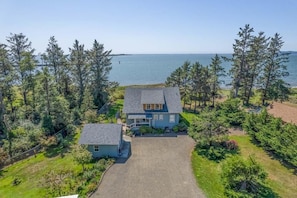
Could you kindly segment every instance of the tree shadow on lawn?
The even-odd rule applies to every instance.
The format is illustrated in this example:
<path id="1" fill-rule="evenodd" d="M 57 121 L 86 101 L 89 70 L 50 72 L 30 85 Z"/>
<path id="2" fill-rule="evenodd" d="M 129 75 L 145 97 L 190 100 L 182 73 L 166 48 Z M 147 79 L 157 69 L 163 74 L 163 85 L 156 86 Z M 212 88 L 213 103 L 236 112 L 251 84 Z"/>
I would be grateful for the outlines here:
<path id="1" fill-rule="evenodd" d="M 73 135 L 69 135 L 62 140 L 60 141 L 58 145 L 51 146 L 45 149 L 45 154 L 44 152 L 45 157 L 51 158 L 55 157 L 59 155 L 62 157 L 64 157 L 64 154 L 70 151 L 70 146 L 73 142 L 74 138 L 74 133 Z"/>
<path id="2" fill-rule="evenodd" d="M 261 146 L 259 141 L 254 138 L 251 138 L 250 142 L 259 148 L 263 149 L 264 152 L 265 150 L 265 152 L 271 159 L 276 160 L 280 162 L 282 166 L 286 167 L 289 171 L 290 172 L 291 172 L 295 175 L 297 175 L 297 167 L 290 163 L 282 159 L 276 154 L 271 150 L 268 150 L 266 149 L 262 146 Z"/>

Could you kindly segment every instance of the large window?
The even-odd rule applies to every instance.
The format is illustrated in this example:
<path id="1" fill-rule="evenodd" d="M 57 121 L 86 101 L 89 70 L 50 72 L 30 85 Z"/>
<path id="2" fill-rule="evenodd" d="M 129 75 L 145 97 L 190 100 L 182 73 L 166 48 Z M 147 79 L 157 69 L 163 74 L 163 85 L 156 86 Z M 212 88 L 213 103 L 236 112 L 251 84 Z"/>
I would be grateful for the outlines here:
<path id="1" fill-rule="evenodd" d="M 169 118 L 169 122 L 171 123 L 175 123 L 175 114 L 171 114 Z"/>
<path id="2" fill-rule="evenodd" d="M 97 152 L 99 151 L 99 145 L 94 145 L 94 151 Z"/>

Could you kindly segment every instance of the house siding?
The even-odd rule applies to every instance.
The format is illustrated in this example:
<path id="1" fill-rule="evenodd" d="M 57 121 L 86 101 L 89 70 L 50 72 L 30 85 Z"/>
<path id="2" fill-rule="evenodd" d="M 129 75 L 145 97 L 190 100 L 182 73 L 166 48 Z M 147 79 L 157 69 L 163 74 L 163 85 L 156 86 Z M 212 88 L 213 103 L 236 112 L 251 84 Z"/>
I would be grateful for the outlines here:
<path id="1" fill-rule="evenodd" d="M 154 115 L 159 115 L 158 116 L 158 119 L 155 120 L 155 119 L 152 120 L 152 127 L 159 128 L 163 128 L 167 127 L 171 128 L 178 124 L 179 122 L 179 114 L 168 114 L 157 113 L 153 114 L 153 117 L 153 118 L 155 117 Z M 174 115 L 175 117 L 175 122 L 172 122 L 172 123 L 169 121 L 170 117 L 170 115 Z M 159 119 L 161 114 L 162 116 L 163 114 L 163 119 L 161 120 Z"/>
<path id="2" fill-rule="evenodd" d="M 97 158 L 107 156 L 114 157 L 118 157 L 119 155 L 119 146 L 117 145 L 99 145 L 99 151 L 94 151 L 94 145 L 88 145 L 88 149 L 92 154 L 93 157 Z"/>

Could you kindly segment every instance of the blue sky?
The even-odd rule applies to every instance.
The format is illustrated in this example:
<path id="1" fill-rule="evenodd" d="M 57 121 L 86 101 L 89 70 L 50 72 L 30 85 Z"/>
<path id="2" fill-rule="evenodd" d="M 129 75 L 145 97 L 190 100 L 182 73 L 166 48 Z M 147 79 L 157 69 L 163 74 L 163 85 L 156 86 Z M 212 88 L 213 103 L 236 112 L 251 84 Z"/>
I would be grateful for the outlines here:
<path id="1" fill-rule="evenodd" d="M 89 49 L 95 39 L 104 45 L 106 50 L 110 49 L 115 53 L 230 53 L 240 27 L 249 24 L 257 32 L 264 31 L 267 36 L 272 36 L 276 33 L 280 33 L 285 43 L 282 50 L 297 50 L 297 0 L 291 0 L 165 0 L 80 0 L 53 0 L 49 1 L 35 0 L 0 0 L 1 11 L 0 16 L 0 43 L 6 43 L 6 38 L 11 33 L 24 33 L 29 39 L 37 52 L 45 52 L 50 36 L 55 36 L 63 50 L 68 53 L 76 38 Z"/>

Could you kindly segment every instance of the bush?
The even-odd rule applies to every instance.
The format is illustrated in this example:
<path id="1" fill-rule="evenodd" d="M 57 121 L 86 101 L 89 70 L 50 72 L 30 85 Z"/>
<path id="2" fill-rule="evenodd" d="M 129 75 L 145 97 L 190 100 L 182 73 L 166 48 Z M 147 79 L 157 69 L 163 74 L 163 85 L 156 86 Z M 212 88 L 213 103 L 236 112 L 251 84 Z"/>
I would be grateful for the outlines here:
<path id="1" fill-rule="evenodd" d="M 196 150 L 198 154 L 204 156 L 210 160 L 217 161 L 217 162 L 222 160 L 231 155 L 238 153 L 239 149 L 237 142 L 233 140 L 229 140 L 220 142 L 214 141 L 212 141 L 210 145 L 207 141 L 202 141 L 198 142 L 196 146 Z"/>
<path id="2" fill-rule="evenodd" d="M 266 186 L 265 181 L 267 177 L 267 173 L 263 169 L 255 160 L 251 155 L 249 159 L 245 160 L 237 156 L 230 158 L 225 161 L 222 167 L 222 177 L 226 191 L 225 192 L 228 197 L 263 197 L 258 195 L 264 190 L 265 191 Z"/>
<path id="3" fill-rule="evenodd" d="M 153 132 L 153 128 L 148 126 L 141 126 L 139 129 L 139 130 L 142 135 L 145 134 L 152 133 Z"/>
<path id="4" fill-rule="evenodd" d="M 176 133 L 179 132 L 179 128 L 176 124 L 176 126 L 174 126 L 172 130 Z"/>

